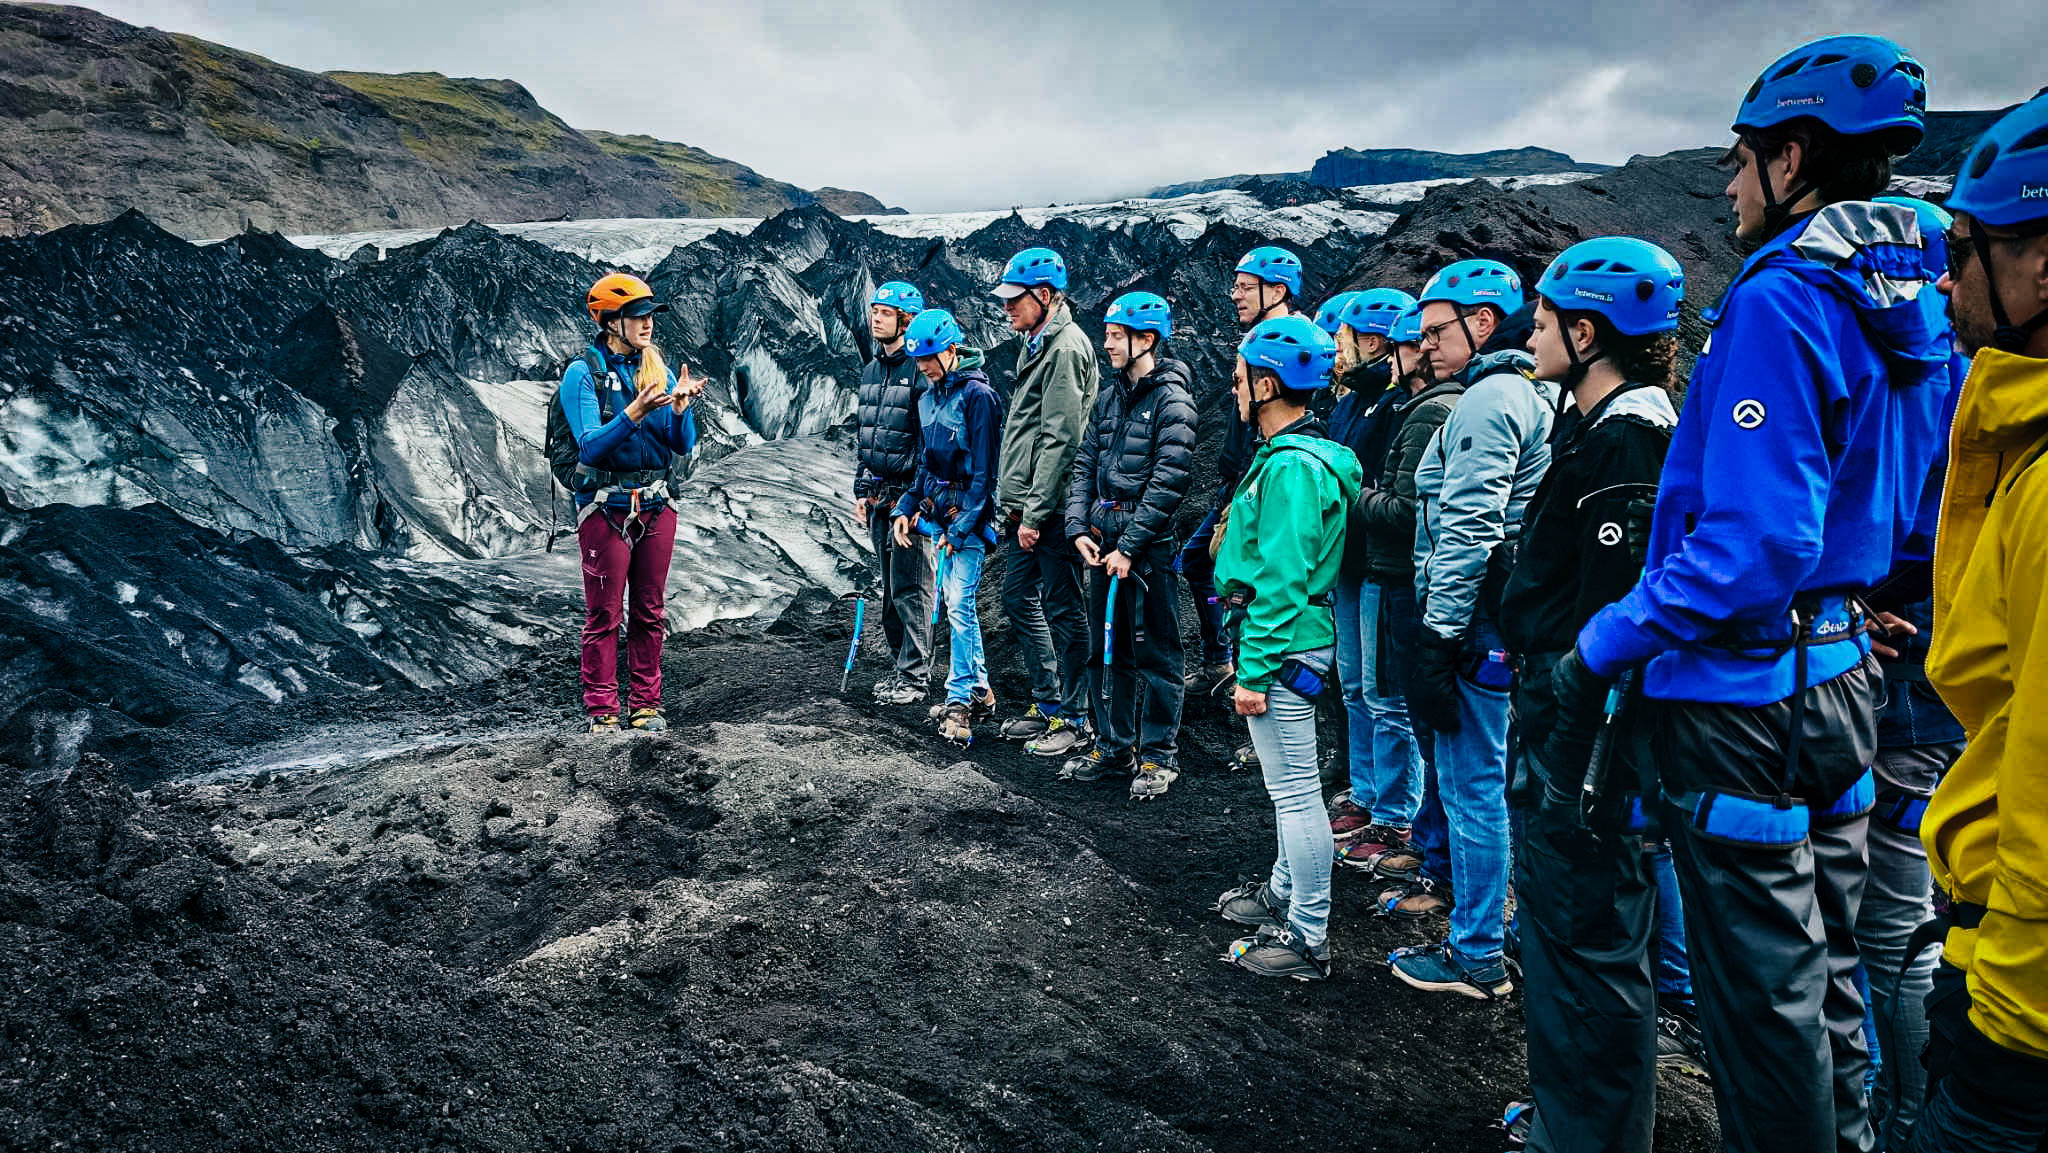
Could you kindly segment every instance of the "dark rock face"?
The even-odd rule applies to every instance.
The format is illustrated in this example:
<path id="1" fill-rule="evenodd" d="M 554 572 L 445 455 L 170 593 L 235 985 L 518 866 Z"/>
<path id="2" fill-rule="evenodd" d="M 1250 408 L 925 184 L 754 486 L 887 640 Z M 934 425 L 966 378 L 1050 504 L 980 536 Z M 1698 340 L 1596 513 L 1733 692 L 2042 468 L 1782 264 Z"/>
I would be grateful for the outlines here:
<path id="1" fill-rule="evenodd" d="M 1504 149 L 1472 154 L 1454 154 L 1412 149 L 1380 149 L 1362 150 L 1348 148 L 1330 151 L 1315 162 L 1308 177 L 1312 183 L 1334 188 L 1435 179 L 1579 171 L 1602 172 L 1610 166 L 1582 163 L 1563 153 L 1541 148 Z"/>
<path id="2" fill-rule="evenodd" d="M 834 189 L 812 193 L 684 144 L 577 131 L 543 108 L 517 83 L 415 74 L 308 73 L 202 40 L 129 25 L 83 8 L 10 5 L 0 8 L 0 154 L 0 200 L 18 206 L 0 226 L 19 233 L 108 218 L 139 208 L 170 230 L 194 238 L 229 236 L 248 227 L 297 232 L 440 226 L 473 218 L 504 221 L 633 216 L 761 216 L 822 200 L 840 211 L 886 211 L 873 197 Z"/>

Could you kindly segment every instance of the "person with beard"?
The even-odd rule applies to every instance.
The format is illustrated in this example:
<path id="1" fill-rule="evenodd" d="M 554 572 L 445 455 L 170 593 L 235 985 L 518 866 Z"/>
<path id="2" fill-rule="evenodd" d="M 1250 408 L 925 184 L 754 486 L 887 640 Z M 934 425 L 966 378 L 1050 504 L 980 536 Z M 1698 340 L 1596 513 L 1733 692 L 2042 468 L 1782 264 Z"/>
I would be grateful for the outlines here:
<path id="1" fill-rule="evenodd" d="M 1687 945 L 1723 1142 L 1730 1151 L 1871 1149 L 1865 1074 L 1867 1062 L 1853 925 L 1864 884 L 1880 674 L 1871 656 L 1861 595 L 1887 575 L 1911 533 L 1937 438 L 1951 351 L 1918 296 L 1927 286 L 1918 219 L 1909 207 L 1871 202 L 1889 184 L 1892 158 L 1911 151 L 1925 134 L 1926 72 L 1896 42 L 1854 34 L 1806 43 L 1765 68 L 1741 101 L 1728 160 L 1737 238 L 1753 250 L 1717 304 L 1702 314 L 1711 332 L 1695 365 L 1661 479 L 1643 577 L 1623 598 L 1593 616 L 1551 672 L 1560 725 L 1595 725 L 1616 678 L 1635 668 L 1655 726 L 1664 832 L 1670 837 L 1685 909 Z M 1994 488 L 1967 487 L 1977 502 Z"/>
<path id="2" fill-rule="evenodd" d="M 1105 315 L 1103 352 L 1115 375 L 1110 387 L 1099 389 L 1091 427 L 1080 444 L 1066 505 L 1065 529 L 1083 563 L 1097 571 L 1090 588 L 1090 658 L 1102 683 L 1093 697 L 1096 746 L 1066 762 L 1060 777 L 1083 781 L 1128 776 L 1132 798 L 1146 801 L 1164 795 L 1179 772 L 1177 743 L 1183 697 L 1183 651 L 1172 571 L 1172 522 L 1190 486 L 1197 419 L 1186 365 L 1162 354 L 1171 330 L 1171 306 L 1156 294 L 1135 291 L 1116 298 Z"/>
<path id="3" fill-rule="evenodd" d="M 1969 743 L 1944 776 L 1927 807 L 1920 834 L 1936 880 L 1950 900 L 1945 948 L 1929 999 L 1928 1100 L 1912 1135 L 1911 1153 L 2019 1153 L 2048 1149 L 2048 915 L 2048 673 L 2033 658 L 2048 618 L 2048 473 L 2038 463 L 2048 452 L 2048 89 L 1987 130 L 1964 162 L 1946 206 L 1955 216 L 1941 290 L 1948 295 L 1958 341 L 1972 360 L 1955 420 L 1953 452 L 1934 555 L 1936 632 L 1928 660 L 1928 676 L 1968 731 Z"/>
<path id="4" fill-rule="evenodd" d="M 880 617 L 893 668 L 872 688 L 875 699 L 883 704 L 908 705 L 924 700 L 928 690 L 933 564 L 928 543 L 920 541 L 898 550 L 887 513 L 915 479 L 921 447 L 917 400 L 927 383 L 904 348 L 904 330 L 925 307 L 921 291 L 906 282 L 894 281 L 879 285 L 870 300 L 868 324 L 877 354 L 863 369 L 857 392 L 855 516 L 868 529 L 882 577 Z"/>

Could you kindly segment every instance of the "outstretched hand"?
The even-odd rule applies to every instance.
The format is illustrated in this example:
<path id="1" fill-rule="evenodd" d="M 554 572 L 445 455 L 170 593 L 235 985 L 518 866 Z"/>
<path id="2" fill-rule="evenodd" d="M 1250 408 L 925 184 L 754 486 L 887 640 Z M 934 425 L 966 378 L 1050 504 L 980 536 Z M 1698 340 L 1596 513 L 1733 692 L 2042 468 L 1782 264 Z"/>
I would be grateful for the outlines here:
<path id="1" fill-rule="evenodd" d="M 688 409 L 694 400 L 703 393 L 706 381 L 702 378 L 692 378 L 689 366 L 686 364 L 681 366 L 675 390 L 668 394 L 668 402 L 679 415 Z"/>

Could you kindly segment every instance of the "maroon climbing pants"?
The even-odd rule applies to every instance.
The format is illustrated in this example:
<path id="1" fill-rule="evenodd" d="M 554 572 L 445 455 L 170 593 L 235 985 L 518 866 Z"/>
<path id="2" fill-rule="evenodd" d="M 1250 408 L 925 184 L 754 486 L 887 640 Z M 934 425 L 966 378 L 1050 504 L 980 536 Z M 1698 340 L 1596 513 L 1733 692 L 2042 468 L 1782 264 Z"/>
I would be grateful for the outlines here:
<path id="1" fill-rule="evenodd" d="M 676 513 L 665 504 L 629 518 L 624 509 L 606 509 L 588 516 L 577 529 L 586 604 L 586 619 L 581 638 L 581 677 L 584 707 L 589 715 L 619 714 L 618 639 L 622 608 L 627 614 L 628 708 L 661 707 L 661 661 L 665 630 L 665 591 L 676 533 Z"/>

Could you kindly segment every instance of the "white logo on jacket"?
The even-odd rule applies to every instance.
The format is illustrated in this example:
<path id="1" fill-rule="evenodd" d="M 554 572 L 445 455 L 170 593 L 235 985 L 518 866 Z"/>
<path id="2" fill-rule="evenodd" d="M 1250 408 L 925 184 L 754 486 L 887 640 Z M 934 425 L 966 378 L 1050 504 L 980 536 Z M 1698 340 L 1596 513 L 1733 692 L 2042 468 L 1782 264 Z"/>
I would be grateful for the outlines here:
<path id="1" fill-rule="evenodd" d="M 1623 536 L 1623 530 L 1617 522 L 1606 522 L 1601 525 L 1597 531 L 1597 538 L 1600 544 L 1610 547 L 1621 543 Z"/>
<path id="2" fill-rule="evenodd" d="M 1738 401 L 1733 407 L 1732 418 L 1739 427 L 1746 430 L 1754 430 L 1765 423 L 1767 412 L 1766 408 L 1762 402 L 1752 397 Z"/>

